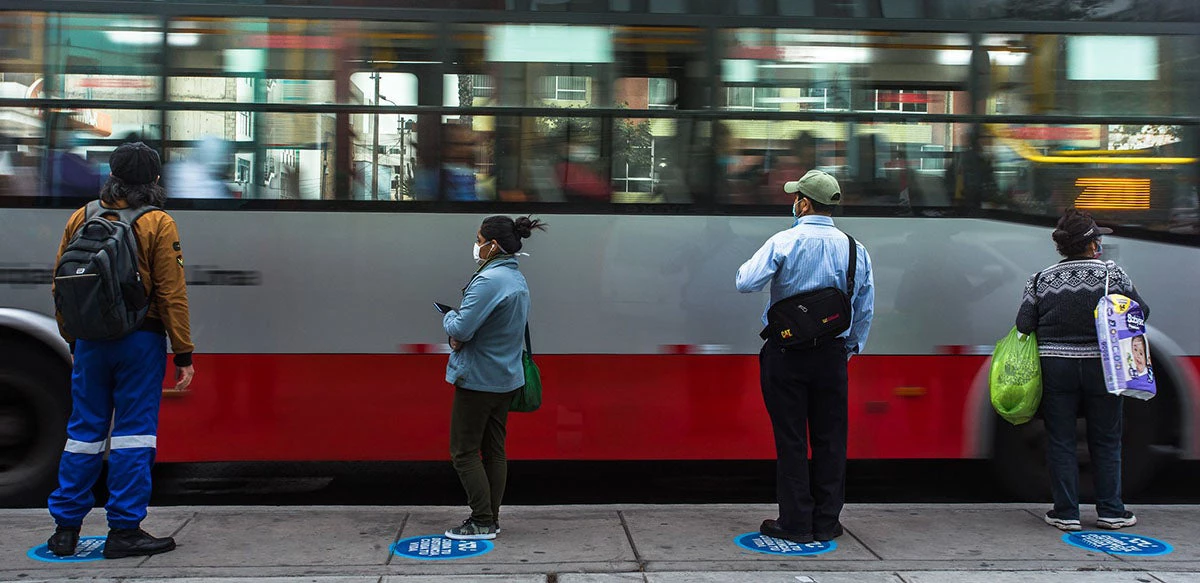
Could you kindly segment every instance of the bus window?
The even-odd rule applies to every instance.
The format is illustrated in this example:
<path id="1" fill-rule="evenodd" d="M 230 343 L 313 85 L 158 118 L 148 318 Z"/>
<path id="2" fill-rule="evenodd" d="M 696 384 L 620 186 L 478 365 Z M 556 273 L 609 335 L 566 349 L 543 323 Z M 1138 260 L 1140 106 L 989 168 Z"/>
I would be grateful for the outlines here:
<path id="1" fill-rule="evenodd" d="M 211 199 L 240 198 L 311 200 L 332 198 L 334 158 L 334 116 L 330 114 L 304 113 L 257 113 L 242 111 L 169 111 L 168 142 L 163 179 L 170 197 Z M 368 179 L 366 164 L 356 164 L 356 184 Z"/>
<path id="2" fill-rule="evenodd" d="M 994 180 L 991 168 L 985 164 L 963 164 L 962 159 L 969 151 L 967 143 L 969 125 L 939 122 L 923 123 L 902 123 L 872 122 L 854 125 L 854 139 L 847 143 L 847 159 L 850 163 L 844 173 L 848 180 L 846 203 L 885 207 L 895 206 L 906 212 L 915 209 L 957 206 L 961 204 L 961 190 L 976 183 L 961 184 L 970 168 L 970 181 L 985 183 Z"/>
<path id="3" fill-rule="evenodd" d="M 173 49 L 169 69 L 172 97 L 190 100 L 212 100 L 199 88 L 203 85 L 240 79 L 264 82 L 252 91 L 238 90 L 237 102 L 310 104 L 323 103 L 374 104 L 371 85 L 351 80 L 358 71 L 386 73 L 430 73 L 435 69 L 432 57 L 435 36 L 425 24 L 397 22 L 369 22 L 322 20 L 233 18 L 189 18 L 171 22 L 171 34 L 195 37 L 195 42 Z"/>
<path id="4" fill-rule="evenodd" d="M 810 169 L 821 169 L 837 176 L 845 162 L 844 145 L 849 125 L 835 122 L 774 121 L 763 120 L 727 120 L 714 124 L 713 141 L 717 162 L 718 200 L 731 204 L 790 204 L 794 197 L 782 191 L 785 182 L 797 179 Z"/>
<path id="5" fill-rule="evenodd" d="M 1106 36 L 994 34 L 984 36 L 982 41 L 989 57 L 990 68 L 981 70 L 988 97 L 985 113 L 1013 114 L 1175 115 L 1196 114 L 1200 109 L 1194 97 L 1200 89 L 1200 71 L 1191 60 L 1200 49 L 1200 36 Z"/>
<path id="6" fill-rule="evenodd" d="M 444 122 L 442 129 L 442 198 L 450 200 L 479 200 L 569 202 L 574 203 L 625 203 L 692 202 L 691 192 L 707 189 L 703 138 L 692 129 L 696 125 L 675 119 L 606 117 L 464 116 Z M 429 198 L 433 197 L 433 183 L 423 184 L 418 177 L 418 185 Z"/>
<path id="7" fill-rule="evenodd" d="M 937 102 L 944 113 L 967 113 L 970 106 L 965 93 L 970 51 L 969 38 L 964 34 L 822 31 L 770 29 L 735 29 L 722 32 L 723 55 L 721 76 L 724 89 L 720 96 L 723 109 L 750 111 L 885 111 L 916 113 L 929 112 L 929 104 Z"/>
<path id="8" fill-rule="evenodd" d="M 1197 205 L 1195 186 L 1195 152 L 1186 126 L 1072 125 L 1031 125 L 989 124 L 981 129 L 980 140 L 985 150 L 990 151 L 1002 197 L 998 203 L 1001 207 L 1029 214 L 1057 216 L 1067 207 L 1073 206 L 1087 210 L 1100 220 L 1169 231 L 1182 222 L 1194 221 Z"/>
<path id="9" fill-rule="evenodd" d="M 630 27 L 503 24 L 499 25 L 457 25 L 452 32 L 452 63 L 448 65 L 457 76 L 470 75 L 474 80 L 487 82 L 487 97 L 473 91 L 474 105 L 581 108 L 604 107 L 655 108 L 680 102 L 688 109 L 701 107 L 704 83 L 701 76 L 689 76 L 700 71 L 698 64 L 705 58 L 699 29 L 676 27 Z"/>
<path id="10" fill-rule="evenodd" d="M 714 145 L 720 176 L 718 183 L 720 200 L 734 204 L 790 204 L 795 197 L 783 191 L 784 183 L 797 179 L 809 170 L 823 170 L 837 178 L 845 196 L 843 204 L 850 206 L 898 207 L 903 212 L 915 207 L 945 207 L 955 205 L 952 153 L 966 151 L 968 125 L 940 122 L 927 123 L 873 122 L 858 123 L 746 120 L 727 120 L 717 124 Z"/>
<path id="11" fill-rule="evenodd" d="M 41 120 L 36 111 L 22 108 L 0 108 L 0 170 L 0 197 L 35 197 L 41 192 L 41 178 L 39 170 L 44 149 L 41 128 Z"/>
<path id="12" fill-rule="evenodd" d="M 159 92 L 158 57 L 163 41 L 163 32 L 157 18 L 144 16 L 17 13 L 5 13 L 5 26 L 18 28 L 2 42 L 8 47 L 3 69 L 5 83 L 17 83 L 25 88 L 25 97 L 138 101 L 156 99 Z M 171 34 L 165 40 L 176 48 L 196 41 L 192 35 Z M 44 34 L 49 43 L 42 44 L 42 37 L 34 32 Z"/>

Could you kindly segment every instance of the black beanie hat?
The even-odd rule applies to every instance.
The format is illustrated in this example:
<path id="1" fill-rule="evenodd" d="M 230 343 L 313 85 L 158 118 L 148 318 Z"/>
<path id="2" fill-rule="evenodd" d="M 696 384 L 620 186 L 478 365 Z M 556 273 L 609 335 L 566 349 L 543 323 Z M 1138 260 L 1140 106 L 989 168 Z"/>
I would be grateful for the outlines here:
<path id="1" fill-rule="evenodd" d="M 157 152 L 142 142 L 133 142 L 121 145 L 110 155 L 110 166 L 112 175 L 129 185 L 139 185 L 153 183 L 161 173 L 161 162 Z"/>

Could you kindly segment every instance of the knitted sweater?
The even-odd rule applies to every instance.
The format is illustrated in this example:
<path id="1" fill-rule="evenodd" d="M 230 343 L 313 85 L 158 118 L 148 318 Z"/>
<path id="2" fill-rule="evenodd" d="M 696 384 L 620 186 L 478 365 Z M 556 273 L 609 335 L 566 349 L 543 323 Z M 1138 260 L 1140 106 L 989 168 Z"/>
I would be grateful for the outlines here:
<path id="1" fill-rule="evenodd" d="M 1145 316 L 1149 318 L 1149 307 L 1139 295 L 1127 274 L 1113 263 L 1092 259 L 1066 259 L 1030 277 L 1024 289 L 1023 300 L 1016 318 L 1016 328 L 1022 333 L 1037 332 L 1040 356 L 1075 358 L 1100 358 L 1094 319 L 1094 310 L 1105 290 L 1106 269 L 1109 277 L 1109 292 L 1128 296 L 1139 304 Z M 1036 290 L 1033 283 L 1036 277 L 1037 281 Z"/>

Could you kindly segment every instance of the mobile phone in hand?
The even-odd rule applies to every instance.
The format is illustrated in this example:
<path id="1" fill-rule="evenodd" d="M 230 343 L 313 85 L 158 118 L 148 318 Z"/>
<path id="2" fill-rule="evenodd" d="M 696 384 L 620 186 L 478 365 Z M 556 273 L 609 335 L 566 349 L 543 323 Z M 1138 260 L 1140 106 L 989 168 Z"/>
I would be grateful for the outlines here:
<path id="1" fill-rule="evenodd" d="M 435 309 L 442 314 L 446 314 L 454 309 L 450 306 L 436 302 L 434 302 Z"/>

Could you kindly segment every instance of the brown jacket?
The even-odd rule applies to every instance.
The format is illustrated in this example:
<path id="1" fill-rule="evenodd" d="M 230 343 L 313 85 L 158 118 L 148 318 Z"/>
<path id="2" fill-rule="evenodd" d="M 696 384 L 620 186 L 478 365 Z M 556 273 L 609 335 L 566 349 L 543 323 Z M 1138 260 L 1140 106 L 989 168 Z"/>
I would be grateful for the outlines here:
<path id="1" fill-rule="evenodd" d="M 191 365 L 191 356 L 195 346 L 191 342 L 189 312 L 183 258 L 176 223 L 167 213 L 154 211 L 143 215 L 134 223 L 134 231 L 138 244 L 138 268 L 150 299 L 150 304 L 143 329 L 164 329 L 169 338 L 177 367 Z M 62 256 L 71 239 L 78 231 L 86 220 L 86 207 L 76 211 L 68 221 L 55 264 Z M 74 340 L 62 328 L 61 315 L 57 314 L 62 335 L 70 344 Z M 122 200 L 114 205 L 103 205 L 107 208 L 127 208 L 128 204 Z"/>

